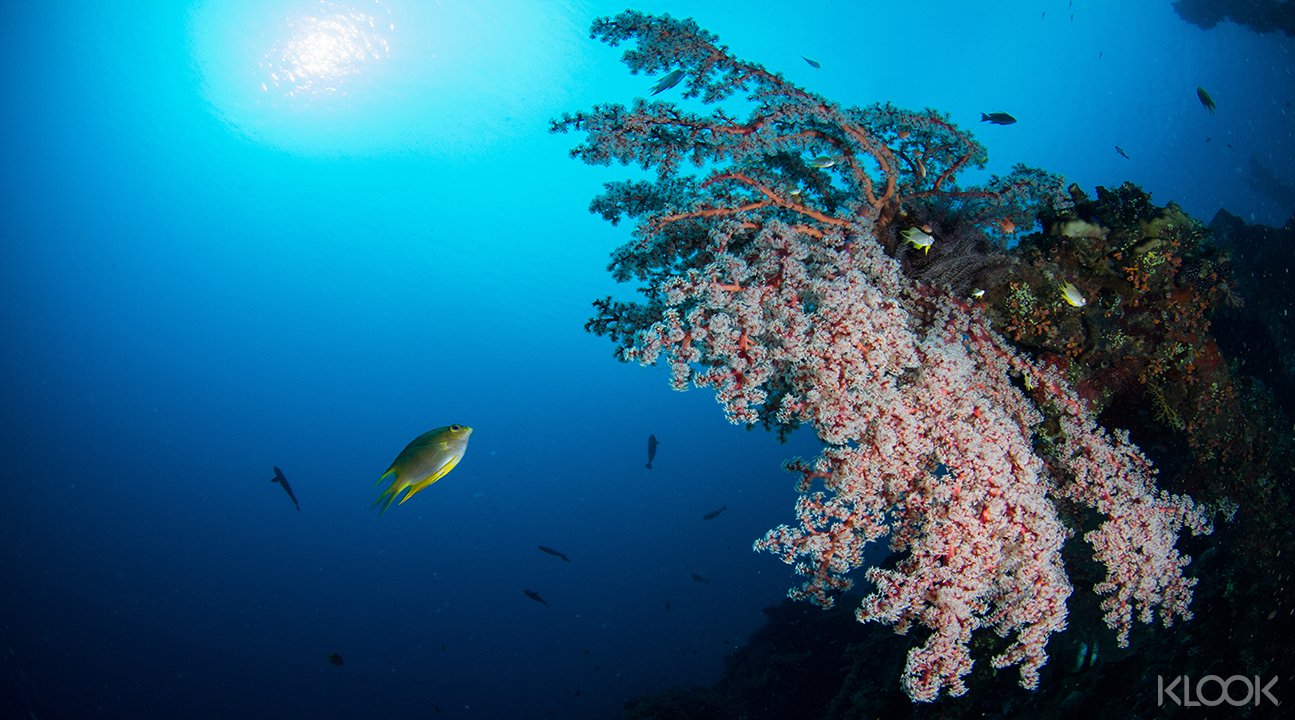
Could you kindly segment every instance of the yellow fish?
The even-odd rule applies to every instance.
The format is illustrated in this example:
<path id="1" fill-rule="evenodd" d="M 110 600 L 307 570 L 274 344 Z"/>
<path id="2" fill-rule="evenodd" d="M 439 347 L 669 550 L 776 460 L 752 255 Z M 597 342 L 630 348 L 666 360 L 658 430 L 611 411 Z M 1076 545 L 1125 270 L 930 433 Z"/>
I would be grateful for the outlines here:
<path id="1" fill-rule="evenodd" d="M 381 506 L 380 514 L 384 512 L 404 490 L 409 490 L 397 504 L 401 504 L 422 490 L 436 482 L 454 469 L 464 456 L 473 428 L 463 425 L 453 424 L 426 432 L 415 439 L 405 447 L 378 481 L 378 485 L 390 477 L 392 484 L 375 500 L 374 507 Z"/>
<path id="2" fill-rule="evenodd" d="M 932 235 L 916 227 L 908 229 L 901 233 L 904 241 L 910 244 L 917 249 L 921 249 L 924 253 L 928 253 L 935 240 Z"/>
<path id="3" fill-rule="evenodd" d="M 1087 301 L 1080 291 L 1071 283 L 1067 281 L 1060 286 L 1061 293 L 1064 300 L 1073 307 L 1082 307 L 1086 305 Z"/>

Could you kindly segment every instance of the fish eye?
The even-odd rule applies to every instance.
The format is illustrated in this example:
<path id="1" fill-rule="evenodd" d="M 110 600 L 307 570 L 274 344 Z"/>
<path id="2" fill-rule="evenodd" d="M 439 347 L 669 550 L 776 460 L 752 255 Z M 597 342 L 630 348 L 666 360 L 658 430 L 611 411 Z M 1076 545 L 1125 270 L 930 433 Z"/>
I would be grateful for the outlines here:
<path id="1" fill-rule="evenodd" d="M 452 431 L 457 431 L 461 430 L 461 426 L 457 424 L 452 424 L 449 429 Z"/>

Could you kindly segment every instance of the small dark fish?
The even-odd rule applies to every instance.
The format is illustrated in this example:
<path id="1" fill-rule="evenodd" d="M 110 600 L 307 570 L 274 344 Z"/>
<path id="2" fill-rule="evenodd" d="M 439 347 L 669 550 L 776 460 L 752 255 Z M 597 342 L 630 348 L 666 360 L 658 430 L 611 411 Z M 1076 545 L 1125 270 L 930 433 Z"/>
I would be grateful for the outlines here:
<path id="1" fill-rule="evenodd" d="M 664 604 L 665 606 L 665 611 L 668 615 L 671 611 L 671 603 L 668 599 Z"/>
<path id="2" fill-rule="evenodd" d="M 1103 56 L 1104 51 L 1099 51 L 1098 60 L 1101 60 Z"/>
<path id="3" fill-rule="evenodd" d="M 1131 159 L 1129 156 L 1120 146 L 1116 145 L 1115 149 L 1118 154 L 1126 159 Z"/>
<path id="4" fill-rule="evenodd" d="M 558 557 L 564 561 L 570 562 L 570 558 L 563 553 L 555 549 L 541 545 L 537 548 L 544 553 Z"/>
<path id="5" fill-rule="evenodd" d="M 531 590 L 524 590 L 524 595 L 534 601 L 544 605 L 547 607 L 548 603 L 541 597 L 539 593 Z"/>
<path id="6" fill-rule="evenodd" d="M 647 442 L 648 456 L 648 460 L 646 465 L 646 469 L 652 469 L 652 463 L 656 454 L 657 448 L 659 444 L 654 434 L 650 434 Z"/>
<path id="7" fill-rule="evenodd" d="M 1044 10 L 1041 15 L 1041 20 L 1046 18 L 1046 10 Z"/>
<path id="8" fill-rule="evenodd" d="M 720 508 L 712 511 L 702 516 L 702 520 L 712 520 L 716 518 L 723 512 L 727 509 L 726 504 Z"/>
<path id="9" fill-rule="evenodd" d="M 328 661 L 335 666 L 341 666 L 345 663 L 341 655 L 335 652 L 334 652 L 328 655 Z"/>
<path id="10" fill-rule="evenodd" d="M 1010 125 L 1017 122 L 1016 118 L 1005 112 L 996 112 L 987 114 L 982 112 L 982 122 L 989 122 L 998 125 Z"/>
<path id="11" fill-rule="evenodd" d="M 821 65 L 817 62 L 802 55 L 802 59 L 814 69 L 821 69 Z"/>
<path id="12" fill-rule="evenodd" d="M 695 572 L 690 575 L 695 582 L 709 584 L 710 581 L 705 577 Z"/>
<path id="13" fill-rule="evenodd" d="M 271 478 L 271 482 L 278 483 L 282 486 L 296 507 L 297 510 L 300 511 L 300 507 L 296 497 L 287 480 L 279 468 L 274 466 L 275 477 Z"/>
<path id="14" fill-rule="evenodd" d="M 1199 100 L 1204 107 L 1211 113 L 1215 112 L 1216 107 L 1215 103 L 1210 94 L 1202 87 L 1198 86 L 1196 93 Z"/>
<path id="15" fill-rule="evenodd" d="M 651 94 L 655 95 L 674 87 L 683 79 L 685 73 L 681 70 L 675 70 L 660 79 L 657 83 L 653 85 Z"/>

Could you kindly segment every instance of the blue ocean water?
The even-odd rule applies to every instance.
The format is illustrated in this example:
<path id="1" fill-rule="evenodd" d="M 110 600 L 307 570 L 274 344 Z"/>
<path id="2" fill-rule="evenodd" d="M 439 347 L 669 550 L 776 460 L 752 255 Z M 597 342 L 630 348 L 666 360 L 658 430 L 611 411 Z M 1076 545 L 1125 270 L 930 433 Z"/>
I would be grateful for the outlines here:
<path id="1" fill-rule="evenodd" d="M 605 270 L 609 253 L 630 235 L 586 212 L 603 181 L 633 176 L 635 169 L 586 167 L 566 155 L 575 138 L 547 132 L 557 114 L 644 95 L 655 79 L 628 75 L 614 50 L 587 39 L 592 19 L 624 10 L 624 2 L 242 1 L 103 3 L 54 1 L 8 9 L 0 67 L 4 99 L 0 279 L 0 472 L 0 688 L 3 712 L 33 718 L 244 717 L 614 718 L 627 699 L 676 685 L 706 684 L 796 580 L 788 566 L 749 548 L 768 528 L 793 519 L 794 486 L 781 461 L 817 452 L 813 437 L 777 438 L 728 425 L 708 392 L 671 393 L 665 371 L 615 363 L 608 342 L 583 332 L 593 298 L 620 292 Z M 1089 190 L 1130 180 L 1206 221 L 1221 207 L 1253 222 L 1281 225 L 1293 210 L 1253 187 L 1255 161 L 1293 183 L 1292 39 L 1226 24 L 1207 32 L 1179 20 L 1167 2 L 1026 1 L 1001 3 L 727 2 L 641 2 L 636 9 L 693 17 L 735 51 L 847 106 L 881 101 L 944 110 L 990 149 L 989 174 L 1023 162 L 1061 174 Z M 434 487 L 377 518 L 374 482 L 408 440 L 450 422 L 476 428 L 462 464 Z M 313 16 L 358 21 L 347 36 L 320 24 L 289 79 L 286 45 Z M 367 39 L 368 61 L 338 69 L 337 38 Z M 276 465 L 291 479 L 301 511 L 270 481 Z M 1012 112 L 1016 126 L 980 124 L 980 112 Z M 1212 115 L 1197 101 L 1196 86 L 1207 87 L 1219 107 Z M 644 468 L 649 433 L 661 439 L 653 470 Z M 335 85 L 301 83 L 311 72 Z"/>

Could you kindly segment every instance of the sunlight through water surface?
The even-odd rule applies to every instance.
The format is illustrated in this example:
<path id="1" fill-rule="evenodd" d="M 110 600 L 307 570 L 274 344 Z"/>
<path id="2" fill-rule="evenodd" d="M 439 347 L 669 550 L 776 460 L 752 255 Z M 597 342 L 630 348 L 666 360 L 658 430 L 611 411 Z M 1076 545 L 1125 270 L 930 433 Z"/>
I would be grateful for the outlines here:
<path id="1" fill-rule="evenodd" d="M 370 64 L 380 62 L 390 55 L 390 47 L 387 35 L 396 29 L 389 12 L 376 0 L 361 6 L 331 2 L 323 0 L 311 12 L 285 18 L 283 35 L 265 55 L 260 66 L 266 77 L 261 84 L 261 91 L 290 97 L 311 96 L 333 93 L 346 94 L 348 80 L 363 72 Z"/>
<path id="2" fill-rule="evenodd" d="M 188 19 L 195 72 L 210 108 L 232 131 L 255 142 L 296 153 L 332 155 L 417 152 L 462 158 L 544 122 L 568 104 L 560 101 L 574 84 L 573 48 L 584 45 L 586 19 L 563 4 L 485 0 L 196 0 Z"/>

